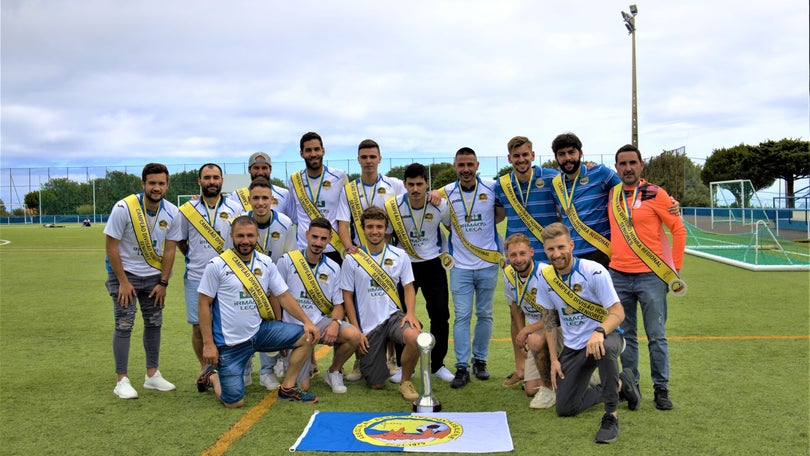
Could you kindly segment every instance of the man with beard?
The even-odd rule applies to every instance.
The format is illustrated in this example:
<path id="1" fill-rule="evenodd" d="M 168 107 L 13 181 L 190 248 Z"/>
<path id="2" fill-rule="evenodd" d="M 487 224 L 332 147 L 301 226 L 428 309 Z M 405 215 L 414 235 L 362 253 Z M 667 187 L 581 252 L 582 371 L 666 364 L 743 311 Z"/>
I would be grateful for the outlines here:
<path id="1" fill-rule="evenodd" d="M 234 408 L 243 406 L 245 389 L 243 375 L 246 364 L 256 351 L 291 350 L 289 371 L 278 391 L 278 399 L 311 403 L 317 402 L 317 397 L 296 387 L 295 381 L 302 366 L 311 355 L 314 344 L 320 337 L 320 333 L 288 291 L 288 287 L 269 257 L 254 250 L 259 236 L 256 222 L 248 216 L 238 216 L 232 223 L 231 236 L 234 247 L 211 260 L 205 269 L 199 288 L 199 308 L 200 326 L 203 338 L 203 359 L 209 365 L 197 380 L 198 390 L 203 392 L 213 385 L 215 394 L 227 408 Z M 283 310 L 302 322 L 303 326 L 276 320 L 281 308 L 272 305 L 267 295 L 273 295 Z"/>
<path id="2" fill-rule="evenodd" d="M 267 179 L 260 176 L 253 180 L 249 187 L 249 201 L 251 209 L 247 214 L 257 222 L 259 235 L 256 250 L 270 257 L 275 265 L 283 254 L 296 247 L 295 234 L 291 220 L 284 214 L 274 209 L 273 185 Z M 274 390 L 278 388 L 279 384 L 276 374 L 276 365 L 280 366 L 278 371 L 285 371 L 285 361 L 279 358 L 278 353 L 270 353 L 260 352 L 260 384 L 269 390 Z M 245 376 L 245 384 L 250 386 L 253 366 L 252 361 L 249 361 L 246 367 Z"/>
<path id="3" fill-rule="evenodd" d="M 578 257 L 595 261 L 607 268 L 611 257 L 610 234 L 610 225 L 607 213 L 609 190 L 620 183 L 621 179 L 611 170 L 603 165 L 582 166 L 583 153 L 581 140 L 571 132 L 558 135 L 552 142 L 552 150 L 563 173 L 553 179 L 554 199 L 562 215 L 562 221 L 571 231 L 571 236 L 575 243 L 573 254 Z M 680 207 L 677 201 L 671 199 L 672 204 L 667 210 L 673 214 L 680 214 Z"/>
<path id="4" fill-rule="evenodd" d="M 258 177 L 262 177 L 270 181 L 271 171 L 272 171 L 271 160 L 268 154 L 260 151 L 252 154 L 249 159 L 248 170 L 252 182 Z M 290 216 L 289 209 L 287 205 L 289 200 L 289 193 L 288 189 L 271 185 L 272 203 L 272 209 Z M 250 212 L 251 208 L 249 200 L 249 187 L 243 187 L 232 192 L 228 199 L 233 205 L 242 206 L 242 213 Z"/>
<path id="5" fill-rule="evenodd" d="M 222 197 L 221 193 L 223 182 L 221 169 L 217 164 L 207 163 L 200 168 L 198 174 L 198 183 L 202 192 L 199 198 L 188 201 L 179 208 L 184 217 L 180 217 L 182 240 L 178 246 L 186 258 L 186 270 L 184 276 L 186 310 L 187 320 L 192 326 L 192 348 L 200 364 L 201 372 L 205 367 L 202 357 L 202 337 L 200 332 L 198 312 L 198 288 L 205 267 L 209 261 L 231 247 L 230 230 L 230 222 L 233 217 L 241 212 L 241 205 Z"/>
<path id="6" fill-rule="evenodd" d="M 383 389 L 390 374 L 386 361 L 387 343 L 392 342 L 404 345 L 401 359 L 402 365 L 402 375 L 399 391 L 405 401 L 414 402 L 419 396 L 410 380 L 420 354 L 415 342 L 422 329 L 415 312 L 415 294 L 413 284 L 413 274 L 409 257 L 406 252 L 385 242 L 388 220 L 384 210 L 372 205 L 362 213 L 361 223 L 368 244 L 353 254 L 347 255 L 341 270 L 340 287 L 343 291 L 344 306 L 349 322 L 360 330 L 361 336 L 358 348 L 360 373 L 371 389 Z M 398 289 L 401 285 L 405 301 L 400 300 Z"/>
<path id="7" fill-rule="evenodd" d="M 150 163 L 143 168 L 141 185 L 144 192 L 131 195 L 117 202 L 112 210 L 104 231 L 106 236 L 105 245 L 108 276 L 105 287 L 112 298 L 115 322 L 113 341 L 113 350 L 117 380 L 114 394 L 123 399 L 133 399 L 139 397 L 128 377 L 128 361 L 131 335 L 137 310 L 135 302 L 140 304 L 144 324 L 143 343 L 146 355 L 146 372 L 144 388 L 162 391 L 174 390 L 175 386 L 163 378 L 158 369 L 161 337 L 162 311 L 175 257 L 177 243 L 182 240 L 179 209 L 164 199 L 169 183 L 169 172 L 164 164 Z"/>
<path id="8" fill-rule="evenodd" d="M 510 264 L 504 268 L 504 294 L 510 306 L 511 319 L 518 324 L 514 342 L 524 349 L 525 382 L 523 388 L 526 395 L 533 398 L 530 403 L 530 408 L 541 409 L 553 407 L 557 398 L 551 388 L 549 361 L 549 357 L 542 317 L 543 308 L 536 301 L 538 275 L 542 267 L 547 265 L 536 261 L 529 237 L 521 233 L 515 233 L 507 238 L 505 242 L 506 256 Z"/>
<path id="9" fill-rule="evenodd" d="M 490 376 L 486 364 L 493 324 L 493 299 L 502 257 L 500 250 L 500 238 L 495 226 L 506 216 L 504 210 L 497 200 L 493 180 L 478 178 L 477 173 L 479 163 L 473 149 L 466 147 L 457 150 L 453 164 L 459 180 L 442 188 L 441 193 L 447 199 L 450 216 L 449 252 L 455 261 L 450 273 L 450 287 L 452 294 L 455 316 L 453 327 L 454 348 L 456 359 L 456 373 L 450 387 L 461 388 L 470 382 L 469 372 L 471 357 L 474 375 L 480 380 L 487 380 Z M 475 303 L 476 322 L 472 347 L 470 343 L 470 327 Z"/>
<path id="10" fill-rule="evenodd" d="M 346 393 L 347 389 L 344 385 L 341 370 L 342 366 L 355 350 L 360 340 L 360 334 L 356 327 L 343 321 L 345 315 L 342 291 L 339 286 L 340 268 L 335 262 L 323 255 L 323 251 L 329 241 L 332 228 L 330 223 L 322 216 L 311 221 L 307 236 L 307 248 L 303 250 L 290 249 L 277 263 L 280 275 L 290 288 L 290 292 L 313 323 L 317 326 L 321 333 L 321 339 L 316 342 L 334 347 L 333 361 L 325 376 L 325 380 L 334 393 Z M 308 390 L 310 385 L 310 360 L 300 370 L 297 382 L 301 389 Z M 283 313 L 283 321 L 298 324 L 302 323 L 288 313 Z"/>
<path id="11" fill-rule="evenodd" d="M 537 281 L 537 303 L 544 308 L 543 319 L 546 331 L 546 342 L 550 357 L 550 373 L 552 384 L 556 390 L 556 413 L 560 416 L 574 416 L 603 401 L 605 412 L 595 439 L 596 443 L 609 443 L 617 441 L 619 433 L 617 410 L 620 398 L 626 399 L 631 410 L 638 409 L 639 394 L 635 383 L 619 375 L 618 358 L 622 348 L 622 337 L 617 330 L 624 318 L 624 312 L 606 270 L 597 262 L 577 258 L 572 254 L 574 245 L 567 227 L 560 223 L 552 223 L 543 230 L 543 244 L 551 264 L 542 268 Z M 600 384 L 589 386 L 592 373 L 599 369 Z M 558 331 L 562 332 L 563 344 L 562 353 L 557 352 Z"/>
<path id="12" fill-rule="evenodd" d="M 321 136 L 314 132 L 309 132 L 304 134 L 300 140 L 300 156 L 304 159 L 305 169 L 291 175 L 288 181 L 288 187 L 290 191 L 290 199 L 288 205 L 290 218 L 297 224 L 297 246 L 302 249 L 306 248 L 306 232 L 312 219 L 322 216 L 328 220 L 332 226 L 337 226 L 336 217 L 340 196 L 346 181 L 345 172 L 339 169 L 330 168 L 323 164 L 323 159 L 325 152 Z M 324 254 L 340 265 L 343 260 L 341 255 L 344 247 L 337 232 L 333 227 L 329 244 L 326 248 Z"/>
<path id="13" fill-rule="evenodd" d="M 532 143 L 526 136 L 517 136 L 510 139 L 507 145 L 509 162 L 513 168 L 511 172 L 500 177 L 495 187 L 498 198 L 504 207 L 507 219 L 506 238 L 516 233 L 522 233 L 530 239 L 535 261 L 547 261 L 546 257 L 540 241 L 543 227 L 559 220 L 552 194 L 552 179 L 560 173 L 558 171 L 533 165 L 535 154 L 532 148 Z M 518 384 L 524 379 L 524 360 L 527 354 L 522 344 L 518 344 L 515 339 L 519 327 L 525 326 L 525 320 L 519 313 L 511 313 L 511 335 L 515 360 L 515 370 L 506 377 L 502 384 L 503 387 L 510 387 Z M 520 316 L 521 321 L 515 321 Z"/>
<path id="14" fill-rule="evenodd" d="M 621 354 L 622 366 L 632 370 L 634 382 L 638 383 L 640 375 L 638 369 L 637 302 L 641 308 L 647 338 L 656 409 L 669 410 L 673 408 L 668 392 L 669 368 L 669 355 L 665 329 L 667 314 L 667 293 L 670 289 L 677 294 L 685 293 L 685 283 L 678 277 L 683 261 L 687 233 L 681 218 L 667 211 L 671 199 L 665 190 L 640 178 L 644 165 L 640 151 L 635 146 L 627 144 L 618 150 L 615 157 L 616 169 L 623 182 L 610 190 L 610 216 L 612 256 L 610 263 L 610 274 L 626 315 L 621 327 L 627 340 L 626 350 Z M 672 236 L 672 244 L 662 228 L 662 224 L 667 226 Z"/>

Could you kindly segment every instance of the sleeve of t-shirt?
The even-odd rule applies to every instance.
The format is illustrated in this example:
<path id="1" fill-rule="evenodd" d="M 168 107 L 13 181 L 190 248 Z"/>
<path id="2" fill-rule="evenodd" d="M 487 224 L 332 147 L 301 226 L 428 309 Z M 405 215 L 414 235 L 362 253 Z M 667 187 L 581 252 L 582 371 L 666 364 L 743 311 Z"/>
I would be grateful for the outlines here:
<path id="1" fill-rule="evenodd" d="M 354 271 L 356 263 L 354 259 L 347 255 L 342 265 L 340 272 L 339 289 L 354 292 L 355 288 L 354 283 Z"/>
<path id="2" fill-rule="evenodd" d="M 331 287 L 331 292 L 332 290 L 331 296 L 326 296 L 329 298 L 333 305 L 339 305 L 344 303 L 344 300 L 342 290 L 338 283 Z M 340 269 L 336 274 L 336 279 L 340 280 Z"/>
<path id="3" fill-rule="evenodd" d="M 504 296 L 506 297 L 508 306 L 514 299 L 514 295 L 515 291 L 511 283 L 508 279 L 505 272 L 503 274 L 503 288 Z"/>
<path id="4" fill-rule="evenodd" d="M 410 260 L 409 255 L 405 254 L 401 256 L 402 260 L 402 270 L 401 272 L 400 281 L 403 286 L 414 282 L 414 277 Z"/>
<path id="5" fill-rule="evenodd" d="M 126 207 L 124 202 L 118 202 L 113 208 L 104 229 L 104 234 L 116 239 L 120 240 L 122 239 L 126 224 Z"/>
<path id="6" fill-rule="evenodd" d="M 267 271 L 269 274 L 268 291 L 275 296 L 279 296 L 288 290 L 288 286 L 280 274 L 277 267 L 271 263 L 267 265 Z"/>
<path id="7" fill-rule="evenodd" d="M 174 215 L 173 219 L 170 224 L 169 231 L 166 235 L 166 240 L 169 240 L 178 242 L 186 239 L 183 234 L 182 229 L 184 216 L 178 210 Z"/>
<path id="8" fill-rule="evenodd" d="M 599 304 L 602 304 L 605 308 L 609 308 L 615 303 L 619 302 L 619 299 L 612 282 L 610 275 L 602 265 L 597 264 L 593 272 L 592 280 L 595 280 L 596 289 L 600 300 Z M 595 274 L 599 270 L 603 271 L 599 274 Z"/>
<path id="9" fill-rule="evenodd" d="M 277 260 L 277 268 L 278 272 L 281 277 L 285 282 L 289 282 L 290 278 L 290 273 L 292 269 L 291 261 L 288 256 L 289 255 L 285 254 Z"/>
<path id="10" fill-rule="evenodd" d="M 348 196 L 347 197 L 345 186 L 340 189 L 341 190 L 335 219 L 338 221 L 343 221 L 347 222 L 351 220 L 351 212 L 349 207 Z M 334 227 L 336 231 L 338 227 Z"/>
<path id="11" fill-rule="evenodd" d="M 197 291 L 209 297 L 213 298 L 216 296 L 219 285 L 219 280 L 217 274 L 218 267 L 213 259 L 207 263 Z"/>

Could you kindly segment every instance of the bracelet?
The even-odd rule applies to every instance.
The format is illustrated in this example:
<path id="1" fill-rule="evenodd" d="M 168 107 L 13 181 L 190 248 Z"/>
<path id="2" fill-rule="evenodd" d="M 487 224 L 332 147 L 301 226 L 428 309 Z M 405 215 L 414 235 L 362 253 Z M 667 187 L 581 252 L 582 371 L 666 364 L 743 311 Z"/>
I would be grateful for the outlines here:
<path id="1" fill-rule="evenodd" d="M 160 280 L 158 284 L 159 285 L 163 286 L 164 288 L 169 286 L 169 282 L 164 280 Z"/>

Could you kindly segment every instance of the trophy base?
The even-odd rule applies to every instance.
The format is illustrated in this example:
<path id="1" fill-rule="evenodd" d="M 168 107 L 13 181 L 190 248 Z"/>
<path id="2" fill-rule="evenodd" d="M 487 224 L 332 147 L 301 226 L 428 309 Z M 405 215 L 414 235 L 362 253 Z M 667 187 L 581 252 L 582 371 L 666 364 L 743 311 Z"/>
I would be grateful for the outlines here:
<path id="1" fill-rule="evenodd" d="M 437 401 L 425 404 L 418 400 L 413 403 L 413 411 L 419 413 L 436 413 L 441 411 L 442 407 L 441 403 Z"/>

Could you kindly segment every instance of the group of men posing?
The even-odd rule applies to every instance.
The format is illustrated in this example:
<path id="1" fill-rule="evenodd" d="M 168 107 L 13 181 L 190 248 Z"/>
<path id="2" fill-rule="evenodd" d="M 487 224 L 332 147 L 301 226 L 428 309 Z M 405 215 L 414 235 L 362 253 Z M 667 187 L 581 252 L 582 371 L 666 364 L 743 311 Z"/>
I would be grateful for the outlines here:
<path id="1" fill-rule="evenodd" d="M 345 393 L 343 366 L 353 355 L 357 358 L 346 380 L 363 380 L 373 389 L 383 389 L 387 380 L 398 383 L 401 396 L 409 402 L 419 398 L 411 379 L 419 355 L 415 340 L 422 329 L 415 310 L 415 294 L 421 287 L 436 344 L 431 353 L 432 375 L 462 389 L 472 377 L 488 380 L 487 360 L 493 324 L 493 298 L 499 274 L 504 276 L 504 290 L 510 309 L 516 370 L 504 380 L 503 387 L 522 384 L 533 408 L 555 407 L 559 416 L 575 415 L 601 401 L 606 409 L 595 441 L 605 443 L 618 439 L 617 403 L 623 398 L 634 411 L 640 403 L 636 309 L 640 302 L 648 340 L 656 408 L 672 409 L 668 396 L 669 360 L 665 332 L 667 291 L 685 291 L 679 276 L 686 239 L 678 208 L 664 190 L 640 178 L 644 163 L 637 148 L 626 144 L 616 154 L 616 173 L 602 165 L 584 167 L 581 141 L 571 132 L 555 137 L 551 147 L 563 173 L 533 165 L 535 155 L 528 137 L 511 138 L 507 153 L 514 170 L 496 181 L 479 177 L 476 153 L 465 146 L 453 158 L 458 180 L 431 193 L 427 169 L 418 162 L 406 167 L 403 181 L 378 174 L 381 151 L 376 141 L 363 140 L 357 149 L 362 175 L 350 183 L 343 171 L 325 166 L 322 138 L 310 131 L 299 140 L 305 168 L 291 175 L 286 189 L 270 184 L 271 162 L 267 153 L 255 152 L 248 161 L 251 185 L 222 197 L 222 170 L 213 162 L 199 169 L 200 197 L 178 208 L 164 199 L 169 175 L 165 165 L 147 164 L 142 173 L 143 192 L 117 202 L 105 227 L 108 271 L 107 288 L 113 299 L 115 318 L 113 349 L 118 379 L 114 392 L 120 398 L 137 398 L 127 373 L 130 334 L 134 323 L 136 297 L 142 311 L 147 366 L 144 388 L 166 391 L 176 388 L 158 372 L 162 310 L 177 246 L 186 258 L 185 288 L 187 319 L 193 328 L 192 345 L 202 368 L 196 384 L 201 392 L 211 388 L 226 407 L 240 407 L 251 376 L 253 354 L 261 351 L 260 384 L 278 391 L 278 398 L 312 403 L 318 400 L 309 390 L 313 348 L 318 343 L 335 346 L 333 360 L 324 378 L 334 393 Z M 448 269 L 455 317 L 453 324 L 455 374 L 444 365 L 449 337 Z M 507 217 L 506 243 L 500 239 L 495 224 Z M 672 246 L 662 228 L 662 223 L 672 232 Z M 283 382 L 275 377 L 282 366 Z"/>

